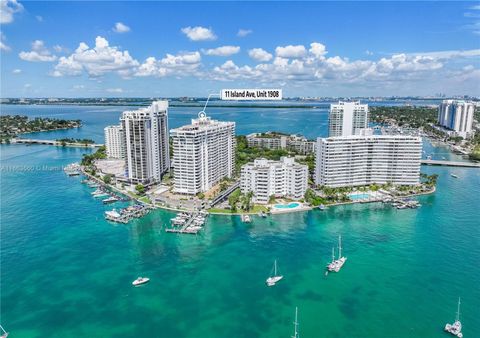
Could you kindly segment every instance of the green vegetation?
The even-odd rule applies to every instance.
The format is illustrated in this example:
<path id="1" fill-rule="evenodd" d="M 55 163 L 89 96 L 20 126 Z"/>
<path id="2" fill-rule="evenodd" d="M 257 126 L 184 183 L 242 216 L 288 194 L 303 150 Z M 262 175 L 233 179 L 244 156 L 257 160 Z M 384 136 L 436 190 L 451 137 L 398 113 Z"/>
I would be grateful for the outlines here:
<path id="1" fill-rule="evenodd" d="M 371 122 L 382 124 L 395 124 L 399 126 L 409 126 L 413 128 L 418 128 L 427 126 L 431 123 L 435 124 L 437 121 L 437 108 L 421 107 L 400 106 L 390 107 L 383 107 L 370 107 L 370 118 Z"/>
<path id="2" fill-rule="evenodd" d="M 58 139 L 55 141 L 60 142 L 61 142 L 62 146 L 66 146 L 66 144 L 71 143 L 79 144 L 83 144 L 86 146 L 90 144 L 94 144 L 95 143 L 94 140 L 88 139 L 83 139 L 65 138 L 61 138 L 63 139 Z"/>
<path id="3" fill-rule="evenodd" d="M 240 207 L 241 211 L 248 212 L 255 208 L 251 201 L 253 196 L 253 192 L 249 192 L 245 194 L 241 193 L 240 189 L 235 189 L 230 195 L 228 199 L 228 203 L 232 212 L 236 212 Z"/>
<path id="4" fill-rule="evenodd" d="M 426 185 L 428 188 L 432 188 L 437 185 L 436 184 L 438 179 L 438 175 L 436 174 L 429 175 L 422 173 L 421 172 L 420 176 L 422 180 L 422 183 Z"/>
<path id="5" fill-rule="evenodd" d="M 15 137 L 19 134 L 25 133 L 45 131 L 61 129 L 76 128 L 81 126 L 81 120 L 70 120 L 47 118 L 38 118 L 30 119 L 26 116 L 16 115 L 2 115 L 0 118 L 0 142 L 3 143 L 10 139 Z"/>
<path id="6" fill-rule="evenodd" d="M 145 186 L 142 184 L 137 184 L 135 187 L 136 192 L 137 190 L 138 195 L 144 195 L 145 193 Z"/>
<path id="7" fill-rule="evenodd" d="M 107 158 L 105 146 L 100 146 L 95 153 L 91 154 L 84 154 L 82 159 L 80 164 L 86 167 L 90 167 L 93 166 L 95 160 L 99 159 L 103 159 Z"/>
<path id="8" fill-rule="evenodd" d="M 305 201 L 308 203 L 313 206 L 318 206 L 322 204 L 327 204 L 328 202 L 326 199 L 315 194 L 315 192 L 311 189 L 307 189 L 305 195 Z"/>
<path id="9" fill-rule="evenodd" d="M 295 153 L 283 149 L 277 150 L 271 150 L 262 148 L 252 147 L 248 147 L 246 136 L 237 136 L 236 139 L 237 143 L 235 161 L 235 168 L 238 175 L 240 172 L 241 166 L 245 164 L 253 161 L 258 158 L 265 158 L 271 160 L 279 160 L 283 156 L 287 156 Z"/>
<path id="10" fill-rule="evenodd" d="M 214 208 L 212 208 L 208 210 L 209 212 L 218 213 L 228 214 L 239 213 L 239 211 L 238 210 L 226 209 Z M 247 212 L 252 213 L 268 212 L 269 211 L 268 208 L 262 205 L 255 205 Z"/>
<path id="11" fill-rule="evenodd" d="M 106 174 L 105 176 L 104 174 L 103 181 L 106 184 L 110 184 L 112 181 L 112 175 L 108 174 Z"/>

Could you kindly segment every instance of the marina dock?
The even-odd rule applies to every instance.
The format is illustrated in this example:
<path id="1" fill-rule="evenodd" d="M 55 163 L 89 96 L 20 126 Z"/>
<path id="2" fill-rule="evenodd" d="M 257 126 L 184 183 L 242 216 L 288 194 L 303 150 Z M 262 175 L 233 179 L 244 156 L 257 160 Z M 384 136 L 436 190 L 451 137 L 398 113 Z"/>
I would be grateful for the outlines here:
<path id="1" fill-rule="evenodd" d="M 206 220 L 208 213 L 202 210 L 197 212 L 191 213 L 179 213 L 176 217 L 171 219 L 171 223 L 172 227 L 170 228 L 166 228 L 165 231 L 169 233 L 192 234 L 197 234 L 201 230 L 202 230 Z"/>
<path id="2" fill-rule="evenodd" d="M 114 209 L 110 211 L 105 211 L 105 219 L 113 222 L 126 224 L 133 219 L 142 217 L 150 212 L 152 208 L 145 205 L 139 205 L 137 204 L 120 210 L 118 211 Z"/>

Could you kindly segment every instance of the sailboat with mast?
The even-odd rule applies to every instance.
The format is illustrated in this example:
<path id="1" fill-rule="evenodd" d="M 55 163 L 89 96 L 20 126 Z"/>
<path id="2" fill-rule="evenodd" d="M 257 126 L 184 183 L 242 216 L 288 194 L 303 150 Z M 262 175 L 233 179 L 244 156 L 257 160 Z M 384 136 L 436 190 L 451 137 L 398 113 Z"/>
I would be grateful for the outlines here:
<path id="1" fill-rule="evenodd" d="M 282 279 L 283 279 L 283 276 L 281 275 L 277 275 L 277 262 L 275 259 L 274 264 L 273 271 L 273 275 L 267 278 L 266 282 L 267 286 L 272 286 L 276 285 L 276 283 Z"/>
<path id="2" fill-rule="evenodd" d="M 462 327 L 462 325 L 460 321 L 460 306 L 461 302 L 459 297 L 455 322 L 452 324 L 447 323 L 445 326 L 444 330 L 457 337 L 462 338 L 463 336 L 462 331 L 461 333 Z"/>
<path id="3" fill-rule="evenodd" d="M 335 259 L 335 252 L 333 247 L 332 250 L 332 260 L 327 266 L 328 271 L 330 271 L 339 272 L 345 263 L 347 259 L 347 257 L 342 257 L 341 234 L 340 236 L 339 234 L 338 249 L 339 251 L 338 258 L 339 259 Z"/>
<path id="4" fill-rule="evenodd" d="M 2 336 L 1 334 L 0 338 L 7 338 L 9 334 L 10 333 L 6 332 L 4 328 L 0 325 L 1 332 L 0 333 L 2 333 Z"/>
<path id="5" fill-rule="evenodd" d="M 296 307 L 295 309 L 295 313 L 294 330 L 294 336 L 293 334 L 292 338 L 298 338 L 300 337 L 298 331 L 298 324 L 299 326 L 298 319 L 298 307 Z"/>

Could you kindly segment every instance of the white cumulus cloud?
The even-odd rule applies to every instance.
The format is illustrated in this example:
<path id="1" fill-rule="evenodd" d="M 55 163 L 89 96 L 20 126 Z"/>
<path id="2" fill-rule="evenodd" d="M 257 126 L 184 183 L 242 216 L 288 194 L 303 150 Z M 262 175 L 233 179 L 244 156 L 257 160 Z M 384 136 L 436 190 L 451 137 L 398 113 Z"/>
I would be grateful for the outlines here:
<path id="1" fill-rule="evenodd" d="M 19 74 L 23 71 L 20 69 L 15 69 L 11 71 L 13 72 L 11 73 L 15 74 Z"/>
<path id="2" fill-rule="evenodd" d="M 283 46 L 285 47 L 280 46 L 275 49 L 275 52 L 278 57 L 287 58 L 298 58 L 302 57 L 306 54 L 306 50 L 304 46 L 302 45 L 290 45 L 286 46 Z"/>
<path id="3" fill-rule="evenodd" d="M 195 52 L 184 52 L 176 55 L 168 54 L 162 59 L 158 60 L 154 57 L 147 58 L 144 63 L 140 65 L 134 75 L 142 77 L 147 76 L 164 77 L 173 75 L 175 76 L 200 75 L 199 69 L 201 65 L 201 54 L 196 50 Z"/>
<path id="4" fill-rule="evenodd" d="M 128 77 L 132 75 L 135 70 L 139 65 L 138 61 L 131 57 L 127 50 L 122 51 L 117 47 L 112 47 L 106 39 L 98 35 L 95 41 L 95 47 L 91 48 L 85 43 L 81 42 L 76 50 L 70 55 L 66 57 L 60 57 L 59 61 L 55 67 L 52 75 L 57 77 L 67 75 L 79 75 L 84 71 L 90 76 L 94 77 L 103 75 L 110 72 L 114 72 L 123 77 Z"/>
<path id="5" fill-rule="evenodd" d="M 11 50 L 11 49 L 4 41 L 6 40 L 5 36 L 1 31 L 0 33 L 0 50 L 3 51 L 7 52 Z"/>
<path id="6" fill-rule="evenodd" d="M 230 56 L 234 54 L 236 54 L 240 51 L 240 47 L 238 46 L 222 46 L 212 49 L 202 50 L 202 51 L 205 55 L 216 56 Z"/>
<path id="7" fill-rule="evenodd" d="M 32 50 L 28 52 L 23 51 L 19 53 L 19 56 L 22 60 L 32 62 L 52 62 L 56 60 L 57 56 L 51 54 L 51 53 L 45 46 L 43 40 L 35 40 L 31 45 Z"/>
<path id="8" fill-rule="evenodd" d="M 240 37 L 244 37 L 254 32 L 252 31 L 254 30 L 246 29 L 239 29 L 238 33 L 237 31 L 237 36 Z"/>
<path id="9" fill-rule="evenodd" d="M 211 28 L 207 28 L 199 26 L 193 27 L 188 26 L 181 29 L 181 32 L 185 34 L 190 40 L 194 41 L 215 40 L 217 37 Z"/>
<path id="10" fill-rule="evenodd" d="M 314 42 L 310 44 L 310 47 L 309 52 L 313 54 L 314 56 L 318 57 L 322 57 L 327 54 L 326 48 L 325 45 L 322 44 L 317 42 Z"/>
<path id="11" fill-rule="evenodd" d="M 0 24 L 8 24 L 14 21 L 14 14 L 22 11 L 23 9 L 23 5 L 17 2 L 17 0 L 0 0 Z"/>
<path id="12" fill-rule="evenodd" d="M 250 50 L 249 49 L 248 55 L 253 59 L 260 62 L 266 62 L 270 61 L 273 57 L 274 56 L 261 48 L 254 48 Z"/>
<path id="13" fill-rule="evenodd" d="M 117 22 L 113 28 L 113 31 L 117 33 L 125 33 L 130 31 L 131 30 L 130 27 L 121 22 Z"/>

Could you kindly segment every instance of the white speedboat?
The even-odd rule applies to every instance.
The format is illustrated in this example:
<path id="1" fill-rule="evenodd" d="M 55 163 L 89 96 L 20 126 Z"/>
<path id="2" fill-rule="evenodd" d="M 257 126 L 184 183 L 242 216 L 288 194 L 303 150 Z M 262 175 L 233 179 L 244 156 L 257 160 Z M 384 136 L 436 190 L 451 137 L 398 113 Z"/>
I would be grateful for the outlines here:
<path id="1" fill-rule="evenodd" d="M 243 222 L 247 223 L 251 223 L 251 219 L 249 215 L 243 215 L 242 218 Z"/>
<path id="2" fill-rule="evenodd" d="M 2 332 L 2 336 L 1 334 L 0 338 L 7 338 L 9 334 L 9 333 L 5 331 L 3 327 L 0 325 L 0 328 Z"/>
<path id="3" fill-rule="evenodd" d="M 146 277 L 138 277 L 137 279 L 132 282 L 133 287 L 134 286 L 138 286 L 149 282 L 150 279 Z"/>
<path id="4" fill-rule="evenodd" d="M 341 252 L 342 254 L 341 240 L 341 236 L 339 236 L 339 241 L 338 245 L 339 253 L 339 258 L 335 260 L 335 252 L 333 247 L 332 250 L 332 260 L 327 266 L 328 271 L 330 271 L 339 272 L 345 263 L 347 259 L 347 257 L 342 257 Z"/>
<path id="5" fill-rule="evenodd" d="M 102 201 L 104 203 L 102 204 L 106 204 L 113 203 L 119 201 L 119 199 L 113 196 L 110 197 Z"/>
<path id="6" fill-rule="evenodd" d="M 455 317 L 455 322 L 452 324 L 447 323 L 445 326 L 444 330 L 457 337 L 461 338 L 463 337 L 463 333 L 461 332 L 462 328 L 462 325 L 460 321 L 460 299 L 459 297 L 458 304 L 456 318 Z"/>
<path id="7" fill-rule="evenodd" d="M 267 286 L 272 286 L 276 285 L 276 283 L 282 279 L 283 279 L 283 276 L 281 275 L 277 275 L 277 263 L 275 259 L 274 264 L 273 272 L 272 276 L 268 277 L 266 281 Z"/>
<path id="8" fill-rule="evenodd" d="M 458 176 L 454 174 L 451 174 L 452 177 L 457 178 L 458 178 Z"/>

